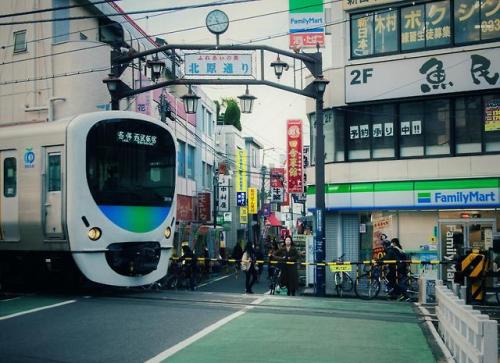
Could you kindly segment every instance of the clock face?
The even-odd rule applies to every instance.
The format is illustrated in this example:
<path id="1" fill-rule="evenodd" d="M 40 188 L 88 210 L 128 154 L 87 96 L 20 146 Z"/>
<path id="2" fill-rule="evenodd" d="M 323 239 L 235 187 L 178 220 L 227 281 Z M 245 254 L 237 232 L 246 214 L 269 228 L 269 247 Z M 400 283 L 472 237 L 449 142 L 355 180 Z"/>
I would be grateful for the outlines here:
<path id="1" fill-rule="evenodd" d="M 229 24 L 229 20 L 227 15 L 223 11 L 219 10 L 213 10 L 207 15 L 206 20 L 206 25 L 209 31 L 215 34 L 220 34 L 224 33 L 227 29 Z"/>

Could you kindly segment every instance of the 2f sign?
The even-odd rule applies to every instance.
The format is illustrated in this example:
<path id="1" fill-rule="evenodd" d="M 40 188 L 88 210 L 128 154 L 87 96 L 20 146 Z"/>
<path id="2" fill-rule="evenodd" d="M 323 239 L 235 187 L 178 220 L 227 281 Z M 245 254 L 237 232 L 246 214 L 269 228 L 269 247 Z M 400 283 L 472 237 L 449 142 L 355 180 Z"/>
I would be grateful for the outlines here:
<path id="1" fill-rule="evenodd" d="M 374 76 L 373 75 L 373 68 L 366 68 L 362 69 L 355 69 L 350 72 L 350 74 L 352 77 L 350 84 L 353 85 L 365 84 L 367 83 L 369 78 Z"/>

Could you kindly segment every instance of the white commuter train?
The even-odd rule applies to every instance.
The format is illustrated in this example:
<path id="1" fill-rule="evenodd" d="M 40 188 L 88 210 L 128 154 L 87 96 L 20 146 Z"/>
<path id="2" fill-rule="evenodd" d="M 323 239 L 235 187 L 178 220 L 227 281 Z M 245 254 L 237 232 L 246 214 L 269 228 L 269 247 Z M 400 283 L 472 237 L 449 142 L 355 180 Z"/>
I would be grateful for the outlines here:
<path id="1" fill-rule="evenodd" d="M 175 223 L 176 192 L 176 141 L 168 126 L 150 117 L 131 112 L 109 111 L 84 114 L 59 121 L 0 127 L 0 273 L 6 278 L 22 269 L 25 273 L 38 274 L 48 269 L 63 271 L 76 265 L 86 278 L 97 283 L 116 286 L 138 286 L 152 283 L 166 275 L 172 248 Z"/>

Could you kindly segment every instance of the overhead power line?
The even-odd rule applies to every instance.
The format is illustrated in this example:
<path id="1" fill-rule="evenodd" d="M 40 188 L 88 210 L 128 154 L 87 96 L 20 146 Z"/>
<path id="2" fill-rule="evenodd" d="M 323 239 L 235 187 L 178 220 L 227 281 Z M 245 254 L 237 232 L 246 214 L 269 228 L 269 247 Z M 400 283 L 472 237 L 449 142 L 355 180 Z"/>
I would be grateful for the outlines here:
<path id="1" fill-rule="evenodd" d="M 106 43 L 80 48 L 48 54 L 32 57 L 31 58 L 17 59 L 12 61 L 0 63 L 0 66 L 32 60 L 55 56 L 102 47 L 110 45 Z M 205 25 L 197 26 L 179 29 L 167 32 L 159 33 L 141 37 L 134 38 L 133 40 L 138 40 L 150 37 L 164 36 L 179 33 L 205 28 L 206 24 Z M 264 17 L 275 15 L 289 11 L 289 8 L 284 10 L 281 10 L 267 13 L 230 20 L 229 23 L 234 23 Z M 264 40 L 268 40 L 288 35 L 290 32 L 267 36 L 260 38 L 237 44 L 249 44 Z M 345 20 L 338 22 L 326 23 L 325 26 L 329 26 L 346 22 Z M 337 2 L 342 0 L 332 0 L 324 2 L 324 4 Z M 311 6 L 306 6 L 304 7 L 298 7 L 290 10 L 297 10 L 306 8 Z M 312 29 L 318 26 L 312 26 L 310 27 L 306 27 L 306 30 L 310 28 Z"/>
<path id="2" fill-rule="evenodd" d="M 108 18 L 127 15 L 131 15 L 140 14 L 161 12 L 168 11 L 175 11 L 200 8 L 223 5 L 228 5 L 228 2 L 218 2 L 218 3 L 190 5 L 172 7 L 152 9 L 131 11 L 124 13 L 99 14 L 93 15 L 86 15 L 70 17 L 66 17 L 45 19 L 28 20 L 22 21 L 4 22 L 0 23 L 0 26 L 28 24 L 42 23 L 58 21 L 64 21 L 79 20 L 99 18 Z M 230 4 L 235 4 L 251 2 L 262 1 L 264 0 L 233 0 Z"/>
<path id="3" fill-rule="evenodd" d="M 60 10 L 64 10 L 74 8 L 82 7 L 86 7 L 99 4 L 112 2 L 113 0 L 101 0 L 103 1 L 98 1 L 94 2 L 91 4 L 78 4 L 74 5 L 62 6 L 50 8 L 39 9 L 30 11 L 12 13 L 8 14 L 4 14 L 0 15 L 0 18 L 4 18 L 22 16 L 42 13 L 47 12 L 52 12 Z M 116 1 L 122 1 L 120 0 L 114 0 Z"/>

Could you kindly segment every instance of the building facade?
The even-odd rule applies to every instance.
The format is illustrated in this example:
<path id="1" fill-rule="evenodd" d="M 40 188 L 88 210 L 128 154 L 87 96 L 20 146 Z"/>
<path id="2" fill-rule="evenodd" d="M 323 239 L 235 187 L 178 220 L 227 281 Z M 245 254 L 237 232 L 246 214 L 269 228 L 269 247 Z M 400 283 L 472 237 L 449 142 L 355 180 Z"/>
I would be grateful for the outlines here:
<path id="1" fill-rule="evenodd" d="M 380 250 L 380 234 L 386 234 L 389 238 L 398 237 L 407 251 L 417 258 L 447 258 L 470 247 L 485 249 L 491 246 L 493 235 L 500 231 L 500 26 L 500 9 L 498 1 L 482 0 L 398 1 L 366 1 L 344 0 L 333 4 L 330 45 L 335 51 L 324 76 L 331 81 L 325 94 L 325 180 L 327 257 L 329 261 L 345 253 L 349 260 L 369 259 Z M 314 153 L 315 129 L 314 105 L 310 103 L 312 167 L 308 169 L 308 208 L 314 211 Z"/>

